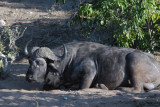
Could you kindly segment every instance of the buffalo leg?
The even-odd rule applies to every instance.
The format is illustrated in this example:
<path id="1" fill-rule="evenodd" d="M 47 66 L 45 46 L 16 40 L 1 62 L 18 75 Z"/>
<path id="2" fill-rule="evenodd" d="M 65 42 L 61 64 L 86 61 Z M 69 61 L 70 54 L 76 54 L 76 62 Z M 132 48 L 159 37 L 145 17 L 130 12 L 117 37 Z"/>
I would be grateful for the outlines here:
<path id="1" fill-rule="evenodd" d="M 80 89 L 85 89 L 90 88 L 91 85 L 96 74 L 96 68 L 94 62 L 90 61 L 88 61 L 84 63 L 83 70 L 83 74 L 80 85 Z"/>
<path id="2" fill-rule="evenodd" d="M 133 92 L 140 92 L 145 90 L 143 89 L 149 90 L 153 89 L 159 85 L 160 84 L 159 75 L 160 77 L 159 70 L 156 65 L 156 60 L 153 59 L 144 54 L 140 53 L 133 52 L 133 53 L 128 54 L 126 57 L 126 66 L 128 71 L 129 71 L 131 79 L 131 82 L 134 88 Z"/>
<path id="3" fill-rule="evenodd" d="M 133 64 L 130 63 L 129 65 L 129 62 L 127 62 L 128 64 L 127 65 L 128 69 L 127 70 L 129 71 L 131 84 L 133 88 L 133 92 L 137 92 L 135 93 L 139 92 L 143 92 L 144 91 L 143 86 L 143 76 L 141 74 L 141 69 L 137 69 L 139 68 Z"/>
<path id="4" fill-rule="evenodd" d="M 157 80 L 154 84 L 153 82 L 154 86 L 154 87 L 158 87 L 160 84 L 160 80 Z"/>
<path id="5" fill-rule="evenodd" d="M 132 85 L 134 89 L 133 88 L 133 92 L 137 92 L 135 93 L 139 92 L 143 92 L 144 91 L 143 86 L 143 74 L 142 76 L 143 72 L 143 66 L 141 65 L 141 61 L 139 60 L 142 60 L 138 57 L 136 56 L 139 54 L 135 53 L 131 53 L 127 55 L 126 58 L 126 64 L 127 72 L 129 72 L 131 84 Z"/>
<path id="6" fill-rule="evenodd" d="M 133 92 L 143 92 L 144 91 L 143 86 L 143 80 L 141 79 L 141 75 L 137 73 L 138 74 L 134 73 L 133 72 L 132 78 L 131 82 L 132 81 L 133 88 L 134 86 Z"/>

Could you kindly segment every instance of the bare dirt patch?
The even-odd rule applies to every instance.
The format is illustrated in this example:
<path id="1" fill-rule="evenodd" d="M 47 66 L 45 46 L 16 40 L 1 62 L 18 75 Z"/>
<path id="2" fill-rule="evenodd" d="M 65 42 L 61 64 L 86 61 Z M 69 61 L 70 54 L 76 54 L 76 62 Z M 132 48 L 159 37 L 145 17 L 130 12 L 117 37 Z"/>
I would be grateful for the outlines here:
<path id="1" fill-rule="evenodd" d="M 18 64 L 13 64 L 10 69 L 10 75 L 7 79 L 3 80 L 0 81 L 0 106 L 7 107 L 65 107 L 69 106 L 69 107 L 73 106 L 80 107 L 104 107 L 108 106 L 119 107 L 133 107 L 137 106 L 138 107 L 155 106 L 159 106 L 160 102 L 160 93 L 159 89 L 152 90 L 151 92 L 143 93 L 138 93 L 138 94 L 117 90 L 110 90 L 110 91 L 99 89 L 90 89 L 75 91 L 64 91 L 58 90 L 46 91 L 42 91 L 42 84 L 32 83 L 28 83 L 25 79 L 25 74 L 28 68 L 28 64 L 24 63 L 25 64 L 16 63 Z"/>
<path id="2" fill-rule="evenodd" d="M 20 50 L 20 57 L 17 58 L 20 59 L 9 68 L 10 74 L 8 78 L 4 80 L 0 80 L 0 106 L 7 107 L 65 107 L 69 106 L 84 107 L 104 107 L 108 106 L 123 107 L 131 107 L 156 106 L 160 106 L 160 92 L 158 88 L 149 92 L 137 94 L 127 92 L 118 90 L 113 90 L 109 91 L 100 89 L 91 89 L 75 91 L 63 91 L 59 90 L 47 91 L 42 91 L 42 84 L 33 83 L 29 83 L 25 81 L 25 74 L 28 68 L 28 62 L 24 57 L 23 52 L 24 44 L 32 37 L 33 41 L 30 46 L 36 46 L 34 45 L 43 46 L 54 47 L 63 43 L 69 42 L 75 40 L 86 40 L 90 41 L 94 38 L 87 38 L 79 35 L 79 31 L 74 29 L 78 28 L 71 28 L 66 21 L 70 20 L 71 15 L 75 12 L 72 9 L 72 5 L 76 6 L 79 2 L 75 4 L 71 1 L 67 1 L 67 4 L 60 6 L 56 4 L 51 0 L 0 0 L 0 19 L 4 19 L 7 25 L 14 26 L 18 26 L 21 28 L 27 27 L 28 28 L 25 33 L 23 37 L 19 39 L 16 43 Z M 49 13 L 49 11 L 52 7 L 52 13 Z"/>

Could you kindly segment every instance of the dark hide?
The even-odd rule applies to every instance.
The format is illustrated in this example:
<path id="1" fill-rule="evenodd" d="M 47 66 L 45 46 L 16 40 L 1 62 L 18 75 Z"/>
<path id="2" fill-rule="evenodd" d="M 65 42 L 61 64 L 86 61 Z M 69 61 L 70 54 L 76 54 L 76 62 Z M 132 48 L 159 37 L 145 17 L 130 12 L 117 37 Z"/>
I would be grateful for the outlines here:
<path id="1" fill-rule="evenodd" d="M 159 62 L 157 62 L 151 54 L 145 53 L 141 51 L 129 48 L 106 47 L 105 47 L 101 48 L 99 48 L 96 50 L 88 54 L 84 57 L 75 61 L 73 61 L 69 64 L 65 66 L 65 69 L 61 71 L 62 75 L 62 83 L 58 85 L 64 85 L 65 87 L 69 86 L 72 90 L 72 86 L 73 87 L 77 89 L 83 89 L 97 86 L 97 84 L 101 86 L 101 85 L 105 85 L 107 87 L 103 87 L 111 90 L 118 88 L 119 87 L 130 87 L 130 86 L 134 87 L 134 92 L 143 92 L 144 89 L 150 90 L 156 87 L 160 84 L 160 79 L 157 78 L 160 76 L 159 69 L 160 69 Z M 56 79 L 52 78 L 53 82 Z M 63 66 L 63 62 L 59 65 L 61 66 L 62 63 Z"/>
<path id="2" fill-rule="evenodd" d="M 65 46 L 67 50 L 66 54 L 64 58 L 59 57 L 59 56 L 63 56 L 64 52 L 64 47 L 62 46 L 58 47 L 54 49 L 49 49 L 44 47 L 42 48 L 37 47 L 33 47 L 30 54 L 26 51 L 28 50 L 26 48 L 24 53 L 29 54 L 28 58 L 30 65 L 28 70 L 26 74 L 26 80 L 30 82 L 34 81 L 39 82 L 45 82 L 45 83 L 44 87 L 52 87 L 56 88 L 59 87 L 62 82 L 59 80 L 62 80 L 62 74 L 66 68 L 70 67 L 71 63 L 80 63 L 78 62 L 90 53 L 98 48 L 103 47 L 105 47 L 105 45 L 100 44 L 92 42 L 74 42 L 72 43 L 65 44 Z M 46 88 L 44 89 L 48 90 Z M 26 47 L 28 46 L 27 44 Z M 44 49 L 45 51 L 42 50 Z M 57 60 L 60 59 L 62 60 Z M 53 78 L 52 80 L 50 79 Z M 50 56 L 47 56 L 48 55 Z M 48 85 L 50 86 L 47 86 Z"/>
<path id="3" fill-rule="evenodd" d="M 125 58 L 127 54 L 131 52 L 138 51 L 133 49 L 127 48 L 108 47 L 104 47 L 106 48 L 100 48 L 89 54 L 85 57 L 75 62 L 73 62 L 68 66 L 66 68 L 63 72 L 63 84 L 70 83 L 74 85 L 75 84 L 79 84 L 79 89 L 83 89 L 87 88 L 94 87 L 98 84 L 105 84 L 105 86 L 109 89 L 114 89 L 120 86 L 129 86 L 128 79 L 128 72 L 126 72 L 125 67 L 126 62 Z"/>
<path id="4" fill-rule="evenodd" d="M 36 65 L 32 67 L 34 61 L 38 64 L 41 62 L 37 62 L 37 58 L 34 59 L 30 65 L 33 69 L 29 69 L 26 75 L 26 79 L 29 81 L 37 81 L 37 82 L 41 81 L 45 82 L 43 89 L 47 90 L 60 88 L 63 87 L 71 89 L 84 89 L 94 87 L 104 87 L 104 89 L 108 89 L 112 90 L 121 87 L 131 86 L 135 89 L 132 91 L 139 92 L 143 92 L 144 89 L 150 90 L 156 87 L 160 84 L 158 78 L 160 75 L 159 71 L 160 67 L 159 63 L 154 59 L 153 55 L 137 50 L 129 48 L 110 47 L 95 43 L 89 42 L 80 42 L 76 43 L 70 43 L 65 45 L 68 51 L 65 57 L 61 60 L 52 60 L 47 58 L 43 58 L 46 62 L 46 70 L 43 70 L 43 72 L 39 71 L 35 74 L 36 70 L 38 70 Z M 64 52 L 63 51 L 63 47 L 59 47 L 51 51 L 56 55 L 62 56 Z M 38 77 L 41 77 L 41 79 L 30 79 L 29 76 L 36 77 L 39 75 Z M 45 68 L 42 62 L 38 67 L 43 66 L 40 68 Z"/>
<path id="5" fill-rule="evenodd" d="M 159 85 L 160 85 L 160 63 L 157 61 L 152 57 L 147 56 L 147 55 L 136 52 L 132 53 L 131 53 L 127 55 L 126 60 L 127 63 L 126 64 L 127 70 L 130 74 L 130 78 L 132 85 L 134 88 L 134 92 L 142 92 L 145 90 L 143 89 L 149 90 L 153 89 Z"/>

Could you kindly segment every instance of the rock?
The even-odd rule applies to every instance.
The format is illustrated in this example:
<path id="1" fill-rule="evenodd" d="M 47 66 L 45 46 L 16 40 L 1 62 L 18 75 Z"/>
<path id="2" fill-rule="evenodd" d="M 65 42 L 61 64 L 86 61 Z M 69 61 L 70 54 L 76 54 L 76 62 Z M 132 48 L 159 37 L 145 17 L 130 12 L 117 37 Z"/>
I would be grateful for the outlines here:
<path id="1" fill-rule="evenodd" d="M 31 16 L 33 13 L 34 12 L 30 12 Z"/>
<path id="2" fill-rule="evenodd" d="M 64 100 L 67 100 L 69 98 L 65 97 L 64 96 Z"/>
<path id="3" fill-rule="evenodd" d="M 0 21 L 0 26 L 5 26 L 6 24 L 6 23 L 2 18 Z"/>

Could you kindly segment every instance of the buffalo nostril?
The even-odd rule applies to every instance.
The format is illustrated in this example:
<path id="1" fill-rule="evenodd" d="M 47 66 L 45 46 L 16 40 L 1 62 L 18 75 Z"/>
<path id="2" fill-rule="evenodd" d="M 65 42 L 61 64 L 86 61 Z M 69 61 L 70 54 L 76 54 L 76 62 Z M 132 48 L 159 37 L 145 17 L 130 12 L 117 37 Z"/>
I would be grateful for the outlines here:
<path id="1" fill-rule="evenodd" d="M 33 77 L 32 74 L 31 76 L 29 76 L 30 81 Z"/>
<path id="2" fill-rule="evenodd" d="M 27 80 L 29 81 L 33 79 L 33 75 L 27 75 L 26 77 L 26 81 Z"/>

